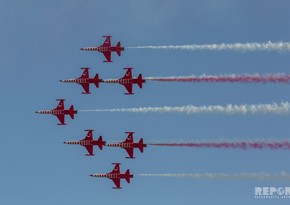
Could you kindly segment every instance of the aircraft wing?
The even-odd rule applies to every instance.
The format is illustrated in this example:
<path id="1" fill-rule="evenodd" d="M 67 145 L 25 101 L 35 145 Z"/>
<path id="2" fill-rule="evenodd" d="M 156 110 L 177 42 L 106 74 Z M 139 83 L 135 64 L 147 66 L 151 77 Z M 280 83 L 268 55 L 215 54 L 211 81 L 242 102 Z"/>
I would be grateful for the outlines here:
<path id="1" fill-rule="evenodd" d="M 128 154 L 130 158 L 134 158 L 134 148 L 124 148 Z"/>
<path id="2" fill-rule="evenodd" d="M 54 109 L 56 110 L 64 110 L 64 101 L 65 100 L 61 99 L 60 98 L 58 106 Z"/>
<path id="3" fill-rule="evenodd" d="M 89 94 L 90 93 L 89 88 L 90 88 L 89 83 L 81 83 L 80 85 L 82 86 L 85 91 L 85 93 Z"/>
<path id="4" fill-rule="evenodd" d="M 113 174 L 120 174 L 120 163 L 115 163 L 115 167 L 113 168 L 112 172 L 109 173 Z"/>
<path id="5" fill-rule="evenodd" d="M 121 188 L 120 185 L 120 178 L 115 178 L 111 180 L 114 182 L 114 183 L 117 189 L 118 187 L 118 189 Z"/>
<path id="6" fill-rule="evenodd" d="M 128 135 L 124 142 L 127 143 L 133 143 L 133 136 L 134 132 L 126 132 Z"/>
<path id="7" fill-rule="evenodd" d="M 123 75 L 123 79 L 132 79 L 132 68 L 124 68 L 127 69 L 127 70 L 124 76 Z"/>
<path id="8" fill-rule="evenodd" d="M 110 38 L 112 38 L 110 36 L 106 36 L 106 38 L 103 44 L 103 46 L 111 46 L 111 42 Z M 105 36 L 104 35 L 104 37 L 105 37 Z"/>
<path id="9" fill-rule="evenodd" d="M 60 114 L 62 115 L 57 115 L 55 116 L 59 119 L 60 123 L 60 124 L 65 125 L 65 118 L 64 114 Z"/>
<path id="10" fill-rule="evenodd" d="M 109 51 L 106 51 L 102 52 L 105 57 L 107 61 L 107 62 L 111 62 L 111 52 Z"/>
<path id="11" fill-rule="evenodd" d="M 85 138 L 83 139 L 86 140 L 93 140 L 93 133 L 92 135 L 93 130 L 84 130 L 87 131 L 87 134 Z"/>
<path id="12" fill-rule="evenodd" d="M 80 78 L 89 78 L 89 68 L 81 68 L 84 70 Z"/>
<path id="13" fill-rule="evenodd" d="M 133 87 L 132 83 L 128 84 L 123 84 L 126 89 L 128 93 L 126 94 L 134 94 L 132 91 L 132 87 Z"/>
<path id="14" fill-rule="evenodd" d="M 93 152 L 93 145 L 85 145 L 84 147 L 86 148 L 89 154 L 90 155 L 94 155 Z"/>

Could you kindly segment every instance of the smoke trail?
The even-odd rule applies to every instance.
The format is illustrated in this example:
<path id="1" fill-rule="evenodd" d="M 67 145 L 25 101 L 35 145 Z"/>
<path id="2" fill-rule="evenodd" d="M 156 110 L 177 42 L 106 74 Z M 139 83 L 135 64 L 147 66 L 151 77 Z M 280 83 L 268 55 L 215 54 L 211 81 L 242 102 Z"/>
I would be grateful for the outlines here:
<path id="1" fill-rule="evenodd" d="M 197 179 L 243 179 L 264 180 L 290 180 L 290 173 L 280 172 L 282 173 L 235 173 L 231 174 L 227 173 L 183 173 L 175 174 L 171 173 L 157 174 L 135 174 L 135 176 L 156 177 L 183 177 Z"/>
<path id="2" fill-rule="evenodd" d="M 158 146 L 177 147 L 181 147 L 202 148 L 207 148 L 228 149 L 241 149 L 245 150 L 252 149 L 263 149 L 280 150 L 278 149 L 290 150 L 290 142 L 288 141 L 278 142 L 276 141 L 272 142 L 254 141 L 250 142 L 246 142 L 242 141 L 243 142 L 206 142 L 186 143 L 152 143 L 147 145 Z"/>
<path id="3" fill-rule="evenodd" d="M 206 75 L 204 74 L 200 76 L 190 75 L 192 76 L 182 76 L 160 77 L 149 77 L 144 79 L 147 80 L 155 81 L 172 82 L 191 82 L 195 83 L 206 82 L 232 82 L 253 83 L 289 83 L 290 81 L 290 75 L 282 74 L 267 74 L 263 75 L 257 74 L 249 74 L 237 75 L 233 74 L 225 75 Z"/>
<path id="4" fill-rule="evenodd" d="M 152 46 L 144 46 L 126 47 L 128 48 L 132 48 L 151 49 L 164 49 L 185 50 L 189 50 L 194 51 L 199 50 L 220 51 L 244 51 L 242 52 L 251 51 L 274 51 L 278 52 L 285 51 L 290 51 L 290 42 L 273 42 L 269 41 L 267 42 L 259 43 L 255 42 L 243 43 L 232 43 L 210 44 L 203 44 L 197 45 L 199 44 L 185 45 L 174 45 Z"/>
<path id="5" fill-rule="evenodd" d="M 150 107 L 128 108 L 121 108 L 103 109 L 81 110 L 78 111 L 82 112 L 121 112 L 144 113 L 152 112 L 161 113 L 175 113 L 198 114 L 214 113 L 223 114 L 270 114 L 268 113 L 277 114 L 288 114 L 290 110 L 290 102 L 282 102 L 284 103 L 276 104 L 278 103 L 266 104 L 234 105 L 230 104 L 225 106 L 218 105 L 200 106 L 195 106 L 191 105 L 175 107 L 166 106 L 162 107 Z"/>

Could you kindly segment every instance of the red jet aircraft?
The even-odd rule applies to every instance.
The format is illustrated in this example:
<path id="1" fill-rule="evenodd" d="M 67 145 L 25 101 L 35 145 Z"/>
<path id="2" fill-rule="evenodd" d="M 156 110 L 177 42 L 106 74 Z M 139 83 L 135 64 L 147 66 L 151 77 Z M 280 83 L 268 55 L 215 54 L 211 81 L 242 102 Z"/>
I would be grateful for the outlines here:
<path id="1" fill-rule="evenodd" d="M 118 56 L 121 56 L 121 51 L 124 51 L 124 47 L 121 47 L 121 43 L 119 41 L 116 46 L 111 46 L 111 36 L 102 36 L 107 38 L 105 39 L 104 43 L 100 46 L 96 47 L 85 47 L 80 49 L 80 50 L 91 51 L 97 51 L 103 53 L 106 59 L 107 60 L 102 62 L 112 62 L 111 57 L 111 52 L 116 52 Z"/>
<path id="2" fill-rule="evenodd" d="M 118 83 L 122 85 L 127 89 L 127 93 L 124 94 L 130 95 L 134 94 L 132 90 L 133 90 L 133 84 L 138 84 L 139 87 L 142 88 L 144 83 L 147 81 L 142 78 L 142 74 L 138 74 L 140 75 L 136 78 L 132 78 L 132 69 L 134 68 L 123 68 L 127 70 L 126 74 L 122 78 L 118 79 L 100 79 L 98 74 L 96 74 L 94 78 L 89 78 L 89 68 L 81 68 L 84 69 L 83 73 L 80 78 L 72 79 L 60 80 L 60 82 L 71 83 L 77 83 L 81 85 L 85 91 L 83 94 L 90 94 L 89 87 L 90 82 L 95 84 L 97 88 L 99 87 L 99 83 Z"/>
<path id="3" fill-rule="evenodd" d="M 57 125 L 66 125 L 65 122 L 65 115 L 69 115 L 72 119 L 74 119 L 74 115 L 78 113 L 76 112 L 78 111 L 74 110 L 74 106 L 72 104 L 71 107 L 70 106 L 69 110 L 65 110 L 64 105 L 64 103 L 65 99 L 57 99 L 55 100 L 60 101 L 58 105 L 55 109 L 51 110 L 44 110 L 36 111 L 36 113 L 43 114 L 50 114 L 54 115 L 59 119 L 60 123 L 60 124 Z"/>
<path id="4" fill-rule="evenodd" d="M 134 143 L 134 141 L 133 136 L 134 132 L 124 132 L 128 134 L 126 140 L 120 143 L 114 143 L 108 144 L 105 146 L 116 147 L 120 147 L 126 150 L 129 156 L 125 158 L 134 158 L 134 148 L 138 148 L 143 154 L 144 147 L 147 147 L 147 145 L 143 143 L 143 139 L 142 137 L 138 143 Z"/>
<path id="5" fill-rule="evenodd" d="M 95 84 L 96 87 L 99 88 L 99 83 L 102 82 L 102 79 L 99 79 L 99 77 L 97 73 L 94 78 L 90 78 L 89 75 L 89 69 L 91 68 L 80 68 L 84 70 L 82 74 L 79 78 L 73 79 L 60 80 L 60 82 L 71 83 L 76 83 L 80 84 L 83 88 L 85 92 L 82 92 L 82 94 L 90 94 L 90 85 L 91 83 Z"/>
<path id="6" fill-rule="evenodd" d="M 142 74 L 139 74 L 137 78 L 133 78 L 132 75 L 132 69 L 134 68 L 123 68 L 127 71 L 123 77 L 119 79 L 104 79 L 103 82 L 106 83 L 118 83 L 122 85 L 126 88 L 127 92 L 127 93 L 124 94 L 130 95 L 135 94 L 132 92 L 133 86 L 133 84 L 137 84 L 140 88 L 142 88 L 142 84 L 146 82 L 147 81 L 142 78 Z"/>
<path id="7" fill-rule="evenodd" d="M 110 172 L 106 174 L 92 174 L 89 176 L 96 177 L 100 177 L 107 178 L 111 179 L 114 183 L 116 187 L 113 187 L 113 189 L 121 189 L 120 182 L 123 177 L 127 182 L 128 183 L 130 183 L 130 179 L 133 178 L 133 175 L 131 174 L 129 169 L 123 174 L 120 173 L 120 164 L 122 163 L 111 163 L 115 165 L 114 169 Z"/>
<path id="8" fill-rule="evenodd" d="M 93 150 L 93 146 L 95 146 L 97 145 L 102 151 L 103 145 L 107 144 L 106 143 L 105 140 L 104 142 L 101 135 L 98 139 L 99 140 L 94 140 L 93 137 L 93 131 L 95 130 L 84 130 L 87 131 L 87 134 L 85 138 L 81 140 L 77 141 L 67 141 L 63 143 L 68 144 L 78 144 L 84 146 L 87 150 L 89 154 L 86 154 L 86 156 L 94 156 Z"/>

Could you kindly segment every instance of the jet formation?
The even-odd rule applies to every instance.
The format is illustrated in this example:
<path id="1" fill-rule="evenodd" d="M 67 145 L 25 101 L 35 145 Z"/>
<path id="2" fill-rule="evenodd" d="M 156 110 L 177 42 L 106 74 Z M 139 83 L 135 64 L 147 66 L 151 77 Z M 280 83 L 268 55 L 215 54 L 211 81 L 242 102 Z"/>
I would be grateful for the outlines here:
<path id="1" fill-rule="evenodd" d="M 85 155 L 88 156 L 94 156 L 94 146 L 98 146 L 101 151 L 103 148 L 103 146 L 114 147 L 119 147 L 125 149 L 129 156 L 125 158 L 135 158 L 134 155 L 134 148 L 138 148 L 142 154 L 146 146 L 147 148 L 147 144 L 144 144 L 143 139 L 143 138 L 140 139 L 138 143 L 134 141 L 134 132 L 124 132 L 129 135 L 127 137 L 123 142 L 117 143 L 112 143 L 106 144 L 106 141 L 103 141 L 103 139 L 101 135 L 98 139 L 99 140 L 94 140 L 93 137 L 93 131 L 95 130 L 84 130 L 88 132 L 85 138 L 81 140 L 65 141 L 64 144 L 75 144 L 83 146 L 87 149 L 88 154 Z"/>
<path id="2" fill-rule="evenodd" d="M 99 74 L 95 74 L 95 75 L 92 79 L 89 74 L 89 68 L 80 68 L 84 71 L 80 77 L 74 79 L 70 79 L 60 80 L 60 82 L 67 83 L 76 83 L 81 85 L 83 89 L 82 94 L 91 94 L 90 89 L 90 84 L 94 84 L 98 89 L 101 83 L 105 83 L 120 84 L 124 86 L 127 92 L 124 94 L 129 95 L 133 95 L 133 85 L 137 84 L 141 89 L 146 81 L 140 73 L 137 78 L 133 78 L 132 73 L 132 68 L 123 68 L 127 71 L 124 76 L 118 79 L 103 79 L 99 78 Z M 87 152 L 86 156 L 94 156 L 94 146 L 98 146 L 98 148 L 102 151 L 104 146 L 111 147 L 119 147 L 125 149 L 128 155 L 129 156 L 125 158 L 134 158 L 134 149 L 139 149 L 143 153 L 144 149 L 148 145 L 143 143 L 143 138 L 140 139 L 139 142 L 134 142 L 134 132 L 124 132 L 129 135 L 124 141 L 117 143 L 106 143 L 101 135 L 96 141 L 93 137 L 93 129 L 87 129 L 85 138 L 79 140 L 65 141 L 64 144 L 69 144 L 80 145 L 86 148 Z M 112 62 L 112 52 L 116 52 L 117 56 L 121 56 L 121 52 L 124 51 L 124 47 L 122 47 L 120 42 L 118 42 L 115 47 L 111 45 L 111 36 L 102 36 L 106 38 L 103 44 L 99 46 L 95 47 L 84 47 L 79 50 L 88 51 L 97 51 L 102 53 L 106 59 L 102 62 Z M 69 109 L 65 109 L 64 103 L 65 99 L 57 99 L 59 102 L 56 108 L 51 110 L 40 110 L 35 113 L 42 114 L 51 114 L 57 117 L 60 123 L 56 125 L 66 125 L 65 120 L 65 116 L 69 115 L 73 120 L 76 113 L 77 115 L 77 110 L 74 109 L 74 105 L 71 105 Z M 133 176 L 128 168 L 124 174 L 120 172 L 120 163 L 111 163 L 115 165 L 114 169 L 110 172 L 105 174 L 92 174 L 89 176 L 96 177 L 103 177 L 111 179 L 115 185 L 114 189 L 121 189 L 121 179 L 125 179 L 130 184 L 130 179 L 134 177 Z"/>
<path id="3" fill-rule="evenodd" d="M 133 84 L 137 84 L 141 89 L 143 87 L 143 83 L 147 82 L 145 81 L 147 80 L 143 79 L 142 74 L 139 74 L 137 78 L 133 78 L 132 75 L 132 69 L 134 68 L 125 68 L 123 69 L 127 70 L 125 74 L 122 78 L 116 79 L 100 79 L 98 74 L 96 74 L 94 78 L 90 78 L 89 73 L 89 69 L 91 68 L 80 68 L 84 70 L 81 76 L 79 77 L 74 79 L 70 79 L 60 80 L 60 82 L 67 83 L 75 83 L 79 84 L 83 87 L 84 91 L 82 94 L 90 94 L 90 84 L 94 84 L 98 89 L 100 83 L 108 83 L 119 84 L 123 85 L 126 89 L 127 91 L 126 95 L 133 95 Z"/>

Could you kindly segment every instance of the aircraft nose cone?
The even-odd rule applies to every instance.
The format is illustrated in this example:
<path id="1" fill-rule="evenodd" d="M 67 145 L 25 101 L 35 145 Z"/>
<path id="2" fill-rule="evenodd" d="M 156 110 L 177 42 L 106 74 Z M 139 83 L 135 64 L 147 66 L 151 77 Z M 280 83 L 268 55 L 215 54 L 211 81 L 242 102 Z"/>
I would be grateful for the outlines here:
<path id="1" fill-rule="evenodd" d="M 92 177 L 95 175 L 91 174 L 89 175 Z"/>
<path id="2" fill-rule="evenodd" d="M 35 113 L 39 113 L 39 111 L 35 111 Z"/>
<path id="3" fill-rule="evenodd" d="M 80 48 L 80 50 L 84 50 L 84 48 Z"/>
<path id="4" fill-rule="evenodd" d="M 67 144 L 67 142 L 62 142 L 65 144 Z"/>

